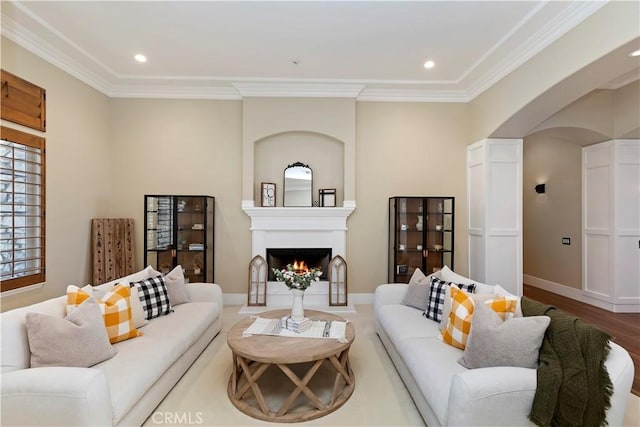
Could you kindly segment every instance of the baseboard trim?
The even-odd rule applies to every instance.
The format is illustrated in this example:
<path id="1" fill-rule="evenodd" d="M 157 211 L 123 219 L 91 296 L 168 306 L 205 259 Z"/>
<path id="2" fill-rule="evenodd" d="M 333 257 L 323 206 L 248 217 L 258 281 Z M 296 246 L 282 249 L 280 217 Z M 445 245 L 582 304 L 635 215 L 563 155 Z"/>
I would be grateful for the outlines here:
<path id="1" fill-rule="evenodd" d="M 225 306 L 236 305 L 243 305 L 247 303 L 247 294 L 243 293 L 223 293 L 223 302 Z M 348 293 L 348 300 L 349 304 L 373 304 L 374 298 L 374 293 Z"/>
<path id="2" fill-rule="evenodd" d="M 613 312 L 618 313 L 640 313 L 640 304 L 615 304 L 598 299 L 585 294 L 583 290 L 574 288 L 544 279 L 529 275 L 523 273 L 523 282 L 529 285 L 569 298 Z"/>

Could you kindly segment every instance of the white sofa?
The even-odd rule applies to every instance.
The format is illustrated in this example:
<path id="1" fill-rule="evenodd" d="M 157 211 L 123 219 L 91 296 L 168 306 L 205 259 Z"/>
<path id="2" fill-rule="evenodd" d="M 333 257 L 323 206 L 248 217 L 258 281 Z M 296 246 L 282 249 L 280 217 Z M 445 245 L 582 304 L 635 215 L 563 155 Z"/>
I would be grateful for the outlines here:
<path id="1" fill-rule="evenodd" d="M 424 420 L 428 426 L 521 426 L 534 425 L 528 419 L 536 388 L 536 369 L 504 367 L 468 369 L 457 363 L 463 351 L 446 344 L 438 338 L 440 331 L 438 323 L 423 316 L 421 310 L 401 304 L 409 284 L 383 284 L 376 287 L 374 304 L 375 328 L 381 340 Z M 605 363 L 614 387 L 610 410 L 606 413 L 609 426 L 622 426 L 634 374 L 633 363 L 628 353 L 620 346 L 611 341 L 611 351 Z"/>
<path id="2" fill-rule="evenodd" d="M 2 335 L 1 424 L 9 426 L 32 425 L 96 426 L 117 425 L 139 425 L 143 423 L 221 329 L 223 300 L 221 288 L 216 284 L 195 283 L 186 285 L 191 302 L 173 306 L 174 312 L 153 319 L 139 330 L 145 335 L 114 344 L 115 356 L 90 368 L 58 367 L 30 368 L 30 353 L 25 323 L 26 312 L 37 312 L 65 318 L 66 295 L 1 314 Z"/>

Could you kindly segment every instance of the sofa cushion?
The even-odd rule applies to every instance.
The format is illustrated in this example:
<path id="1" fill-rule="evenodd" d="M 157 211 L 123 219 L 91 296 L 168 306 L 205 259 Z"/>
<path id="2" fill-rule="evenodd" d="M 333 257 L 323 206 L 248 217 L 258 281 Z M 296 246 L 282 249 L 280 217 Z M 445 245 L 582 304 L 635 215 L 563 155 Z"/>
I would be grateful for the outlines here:
<path id="1" fill-rule="evenodd" d="M 183 269 L 181 265 L 178 265 L 170 272 L 164 276 L 170 303 L 172 307 L 185 303 L 190 302 L 190 299 L 188 295 L 185 280 Z"/>
<path id="2" fill-rule="evenodd" d="M 427 276 L 422 272 L 420 268 L 416 268 L 409 281 L 407 292 L 406 292 L 402 302 L 405 305 L 425 311 L 427 308 L 429 297 L 430 283 L 431 277 L 435 277 L 440 278 L 440 270 Z"/>
<path id="3" fill-rule="evenodd" d="M 117 285 L 112 290 L 105 293 L 98 301 L 103 317 L 105 327 L 111 343 L 114 343 L 143 335 L 134 327 L 132 316 L 130 299 L 131 295 L 129 287 L 122 285 Z M 71 285 L 67 287 L 67 312 L 70 313 L 73 309 L 92 296 L 92 295 L 75 286 Z"/>
<path id="4" fill-rule="evenodd" d="M 8 372 L 13 370 L 30 368 L 30 352 L 26 329 L 25 318 L 27 313 L 32 312 L 42 313 L 61 318 L 66 317 L 66 296 L 62 296 L 28 306 L 15 309 L 2 313 L 2 321 L 0 322 L 1 334 L 0 332 L 1 341 L 0 350 L 1 354 L 0 361 L 2 365 L 2 372 Z"/>
<path id="5" fill-rule="evenodd" d="M 444 342 L 453 346 L 464 350 L 471 328 L 475 302 L 471 295 L 453 286 L 451 289 L 452 302 L 452 306 L 447 325 L 441 336 Z M 507 318 L 507 313 L 511 313 L 515 312 L 517 302 L 517 298 L 505 297 L 494 297 L 483 302 L 499 315 L 503 320 Z"/>
<path id="6" fill-rule="evenodd" d="M 154 277 L 160 273 L 156 271 L 149 265 L 142 270 L 131 274 L 105 283 L 94 287 L 106 290 L 110 289 L 117 284 L 120 283 L 138 282 L 146 279 L 152 277 Z"/>
<path id="7" fill-rule="evenodd" d="M 404 340 L 400 354 L 421 392 L 435 413 L 441 425 L 447 425 L 446 420 L 450 388 L 454 375 L 468 370 L 457 363 L 462 351 L 439 341 L 435 336 L 430 338 L 409 338 Z M 429 321 L 423 318 L 423 322 Z"/>
<path id="8" fill-rule="evenodd" d="M 138 329 L 144 326 L 149 322 L 146 318 L 146 313 L 145 313 L 141 302 L 138 296 L 138 288 L 134 289 L 131 285 L 131 296 L 130 298 L 131 312 L 134 328 Z M 113 290 L 117 285 L 128 286 L 130 285 L 127 283 L 118 283 L 110 287 L 103 285 L 95 287 L 88 285 L 80 289 L 92 295 L 98 299 L 102 298 L 106 293 Z"/>
<path id="9" fill-rule="evenodd" d="M 439 331 L 436 322 L 424 318 L 420 310 L 400 304 L 391 304 L 380 307 L 377 318 L 395 347 L 399 349 L 405 343 L 407 338 L 437 338 Z"/>
<path id="10" fill-rule="evenodd" d="M 460 364 L 470 369 L 497 366 L 510 366 L 536 369 L 538 365 L 538 357 L 543 338 L 550 321 L 549 316 L 533 316 L 509 319 L 505 321 L 495 312 L 485 304 L 477 304 L 474 309 L 473 319 L 471 331 L 463 356 L 458 360 Z"/>
<path id="11" fill-rule="evenodd" d="M 138 290 L 138 294 L 146 314 L 146 318 L 150 320 L 157 317 L 171 313 L 171 304 L 170 304 L 164 278 L 161 274 L 135 283 L 131 283 L 132 287 L 134 284 Z"/>
<path id="12" fill-rule="evenodd" d="M 210 302 L 192 302 L 187 304 L 179 305 L 170 315 L 153 318 L 145 328 L 145 335 L 134 340 L 123 341 L 114 345 L 117 353 L 114 357 L 93 367 L 105 371 L 109 384 L 112 404 L 116 423 L 122 418 L 163 374 L 212 324 L 221 314 L 219 304 Z"/>
<path id="13" fill-rule="evenodd" d="M 89 298 L 72 311 L 66 318 L 62 318 L 45 314 L 29 312 L 25 316 L 29 345 L 31 353 L 31 368 L 56 366 L 77 367 L 89 367 L 112 357 L 116 353 L 110 343 L 99 306 L 94 298 Z"/>
<path id="14" fill-rule="evenodd" d="M 451 282 L 444 281 L 432 276 L 430 283 L 430 288 L 428 304 L 424 314 L 427 318 L 440 323 L 442 318 L 447 290 L 452 284 Z M 457 284 L 458 287 L 472 293 L 475 292 L 476 285 L 472 283 L 470 284 Z"/>

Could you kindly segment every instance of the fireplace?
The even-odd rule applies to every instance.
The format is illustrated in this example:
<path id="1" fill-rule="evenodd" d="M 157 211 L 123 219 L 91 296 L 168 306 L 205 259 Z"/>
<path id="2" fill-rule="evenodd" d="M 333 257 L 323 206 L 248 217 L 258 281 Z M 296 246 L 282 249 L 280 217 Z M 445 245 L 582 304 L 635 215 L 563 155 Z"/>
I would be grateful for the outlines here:
<path id="1" fill-rule="evenodd" d="M 306 251 L 317 250 L 323 253 L 311 253 L 315 259 L 305 260 L 312 267 L 319 265 L 322 258 L 326 264 L 322 267 L 324 273 L 330 260 L 338 254 L 346 259 L 346 244 L 347 218 L 354 210 L 356 206 L 327 208 L 313 207 L 256 207 L 252 206 L 243 206 L 244 211 L 251 218 L 252 256 L 261 255 L 268 263 L 267 306 L 274 307 L 291 307 L 291 292 L 284 283 L 277 282 L 269 268 L 283 268 L 296 259 L 296 255 L 289 255 L 286 259 L 274 260 L 270 253 L 272 251 L 290 251 L 294 248 L 302 248 Z M 304 302 L 306 307 L 315 307 L 327 309 L 329 301 L 329 284 L 325 273 L 319 282 L 314 282 L 305 292 Z M 281 256 L 280 252 L 273 255 Z"/>
<path id="2" fill-rule="evenodd" d="M 268 281 L 275 281 L 276 279 L 272 269 L 281 269 L 285 268 L 287 264 L 292 264 L 296 261 L 304 261 L 309 268 L 319 268 L 324 274 L 318 279 L 321 281 L 328 281 L 327 276 L 328 266 L 332 256 L 332 252 L 331 248 L 267 248 L 266 251 L 267 258 L 266 258 L 269 269 Z"/>

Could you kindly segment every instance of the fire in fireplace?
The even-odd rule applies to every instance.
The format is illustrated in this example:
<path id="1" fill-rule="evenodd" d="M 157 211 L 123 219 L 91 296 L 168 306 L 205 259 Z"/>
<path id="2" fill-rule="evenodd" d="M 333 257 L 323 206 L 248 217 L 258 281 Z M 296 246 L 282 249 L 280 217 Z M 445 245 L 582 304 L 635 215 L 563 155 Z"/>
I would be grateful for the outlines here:
<path id="1" fill-rule="evenodd" d="M 268 281 L 275 281 L 276 279 L 271 268 L 280 269 L 285 268 L 287 264 L 292 264 L 295 262 L 303 262 L 310 268 L 320 268 L 323 274 L 320 278 L 321 282 L 329 279 L 326 277 L 328 270 L 328 266 L 332 256 L 332 252 L 331 248 L 267 248 L 266 250 L 268 269 Z"/>

